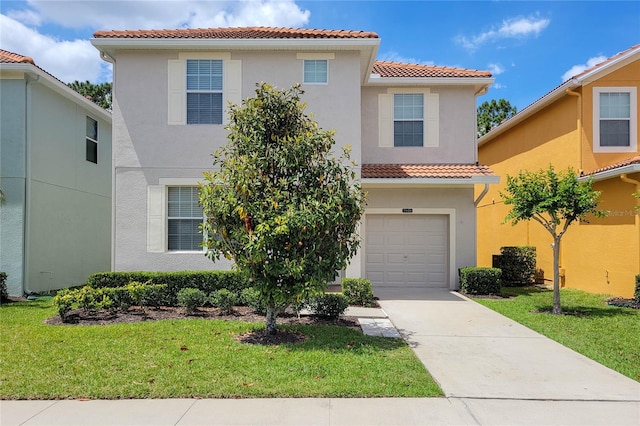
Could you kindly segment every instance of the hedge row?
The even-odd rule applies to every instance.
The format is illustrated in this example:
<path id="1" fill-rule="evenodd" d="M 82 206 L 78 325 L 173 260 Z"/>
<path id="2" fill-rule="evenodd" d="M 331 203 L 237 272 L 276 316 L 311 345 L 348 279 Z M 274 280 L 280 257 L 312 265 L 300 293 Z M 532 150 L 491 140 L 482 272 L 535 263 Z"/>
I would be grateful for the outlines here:
<path id="1" fill-rule="evenodd" d="M 215 270 L 211 271 L 190 271 L 168 272 L 148 272 L 144 271 L 130 272 L 107 272 L 92 274 L 88 279 L 86 284 L 94 288 L 123 287 L 132 282 L 139 282 L 153 284 L 163 284 L 167 286 L 167 292 L 169 296 L 169 305 L 177 305 L 177 293 L 184 288 L 194 288 L 208 294 L 221 289 L 226 289 L 238 294 L 244 289 L 250 287 L 249 281 L 241 273 L 234 271 L 226 271 Z"/>
<path id="2" fill-rule="evenodd" d="M 500 294 L 501 288 L 501 279 L 502 271 L 497 268 L 471 267 L 465 267 L 460 270 L 461 291 L 468 294 L 482 295 L 495 294 Z"/>
<path id="3" fill-rule="evenodd" d="M 505 246 L 501 248 L 501 253 L 497 258 L 497 265 L 493 266 L 502 270 L 502 284 L 505 286 L 525 286 L 533 284 L 535 280 L 536 268 L 536 247 L 530 246 Z"/>
<path id="4" fill-rule="evenodd" d="M 6 282 L 7 278 L 7 274 L 4 272 L 0 271 L 0 303 L 1 303 L 6 300 L 8 300 L 8 295 Z"/>
<path id="5" fill-rule="evenodd" d="M 636 303 L 640 303 L 640 274 L 638 275 L 636 275 L 636 281 L 635 286 L 634 299 Z"/>

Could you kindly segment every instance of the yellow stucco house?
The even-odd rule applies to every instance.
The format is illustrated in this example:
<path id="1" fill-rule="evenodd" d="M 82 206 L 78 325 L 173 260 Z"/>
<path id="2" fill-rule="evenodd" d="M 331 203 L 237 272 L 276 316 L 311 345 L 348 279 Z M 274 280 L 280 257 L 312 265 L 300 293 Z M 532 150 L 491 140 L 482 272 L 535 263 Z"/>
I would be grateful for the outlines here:
<path id="1" fill-rule="evenodd" d="M 479 139 L 479 163 L 485 164 L 501 177 L 501 184 L 475 188 L 478 195 L 488 190 L 477 206 L 478 230 L 477 266 L 491 266 L 493 254 L 499 254 L 502 246 L 529 245 L 537 247 L 537 267 L 544 272 L 545 281 L 550 285 L 553 275 L 553 260 L 550 234 L 534 221 L 513 226 L 503 222 L 509 210 L 500 197 L 508 175 L 514 176 L 521 170 L 539 170 L 553 164 L 557 171 L 571 167 L 585 179 L 593 178 L 595 190 L 601 191 L 599 208 L 610 211 L 605 218 L 594 218 L 572 225 L 562 239 L 560 258 L 561 286 L 623 297 L 633 297 L 636 275 L 640 273 L 640 214 L 636 208 L 640 203 L 633 195 L 640 187 L 640 148 L 638 142 L 638 124 L 640 117 L 638 106 L 638 93 L 640 85 L 640 43 L 574 76 Z"/>

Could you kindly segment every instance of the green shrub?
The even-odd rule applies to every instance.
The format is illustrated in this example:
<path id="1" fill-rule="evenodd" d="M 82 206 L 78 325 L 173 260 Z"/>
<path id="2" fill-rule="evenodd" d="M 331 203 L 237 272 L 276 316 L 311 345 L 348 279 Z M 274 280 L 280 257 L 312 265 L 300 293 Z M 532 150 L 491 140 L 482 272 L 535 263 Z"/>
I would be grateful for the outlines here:
<path id="1" fill-rule="evenodd" d="M 636 275 L 636 282 L 635 286 L 634 299 L 636 303 L 640 303 L 640 275 Z"/>
<path id="2" fill-rule="evenodd" d="M 134 303 L 131 297 L 128 287 L 118 287 L 114 288 L 102 288 L 103 293 L 107 295 L 113 301 L 112 310 L 118 310 L 125 311 L 135 304 Z"/>
<path id="3" fill-rule="evenodd" d="M 506 286 L 526 286 L 534 283 L 536 272 L 536 248 L 532 246 L 506 246 L 501 248 L 501 254 L 498 262 L 498 266 L 502 271 L 502 283 Z"/>
<path id="4" fill-rule="evenodd" d="M 153 307 L 157 309 L 163 306 L 168 306 L 167 287 L 165 284 L 146 284 L 142 296 L 142 302 L 144 306 L 148 306 Z"/>
<path id="5" fill-rule="evenodd" d="M 224 314 L 228 314 L 232 313 L 234 307 L 238 302 L 239 298 L 237 294 L 232 292 L 227 289 L 221 289 L 211 293 L 209 300 L 213 307 L 220 309 Z"/>
<path id="6" fill-rule="evenodd" d="M 199 308 L 203 306 L 206 301 L 206 297 L 205 293 L 201 290 L 196 288 L 184 288 L 178 292 L 177 297 L 178 302 L 179 306 L 184 307 L 188 313 L 193 313 Z"/>
<path id="7" fill-rule="evenodd" d="M 349 305 L 368 307 L 373 306 L 375 302 L 372 287 L 370 280 L 358 278 L 344 278 L 342 281 L 342 293 Z"/>
<path id="8" fill-rule="evenodd" d="M 56 307 L 59 315 L 62 321 L 65 322 L 67 321 L 67 315 L 69 311 L 71 311 L 76 300 L 73 290 L 68 289 L 58 290 L 53 300 Z"/>
<path id="9" fill-rule="evenodd" d="M 347 299 L 342 294 L 330 293 L 325 293 L 313 296 L 312 296 L 307 300 L 306 304 L 309 310 L 314 314 L 324 318 L 335 319 L 339 318 L 345 312 L 348 307 Z"/>
<path id="10" fill-rule="evenodd" d="M 497 268 L 465 267 L 460 270 L 461 291 L 468 294 L 476 294 L 480 295 L 493 294 L 499 294 L 501 287 L 501 270 Z"/>
<path id="11" fill-rule="evenodd" d="M 7 274 L 4 272 L 0 271 L 0 304 L 4 301 L 8 300 L 8 294 L 6 282 L 7 278 Z"/>
<path id="12" fill-rule="evenodd" d="M 249 282 L 242 274 L 236 271 L 225 271 L 215 270 L 213 271 L 187 271 L 165 272 L 148 272 L 144 271 L 130 272 L 105 272 L 93 274 L 88 277 L 87 284 L 95 288 L 112 287 L 126 287 L 131 281 L 153 284 L 163 284 L 167 286 L 165 294 L 166 299 L 165 303 L 171 306 L 177 306 L 177 293 L 184 288 L 197 288 L 206 294 L 224 288 L 239 294 L 243 289 L 249 287 Z"/>
<path id="13" fill-rule="evenodd" d="M 242 289 L 240 296 L 240 304 L 248 306 L 260 315 L 266 315 L 266 305 L 261 296 L 259 290 L 252 287 Z"/>

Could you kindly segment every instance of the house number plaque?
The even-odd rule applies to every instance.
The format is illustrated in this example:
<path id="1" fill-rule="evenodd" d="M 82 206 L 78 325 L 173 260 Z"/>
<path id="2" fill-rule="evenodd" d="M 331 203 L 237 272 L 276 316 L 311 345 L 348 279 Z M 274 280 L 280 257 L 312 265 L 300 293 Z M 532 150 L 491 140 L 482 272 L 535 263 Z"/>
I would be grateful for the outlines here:
<path id="1" fill-rule="evenodd" d="M 413 213 L 413 209 L 411 208 L 403 208 L 402 211 L 402 213 Z"/>

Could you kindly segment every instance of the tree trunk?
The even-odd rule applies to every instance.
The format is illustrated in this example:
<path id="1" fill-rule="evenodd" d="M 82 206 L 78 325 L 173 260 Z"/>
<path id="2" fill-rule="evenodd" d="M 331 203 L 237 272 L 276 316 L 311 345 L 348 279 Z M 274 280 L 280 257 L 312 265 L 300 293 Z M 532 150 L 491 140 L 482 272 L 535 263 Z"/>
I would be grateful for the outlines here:
<path id="1" fill-rule="evenodd" d="M 277 332 L 276 318 L 278 313 L 274 306 L 268 305 L 266 309 L 266 333 L 270 335 L 275 335 Z"/>
<path id="2" fill-rule="evenodd" d="M 552 314 L 561 314 L 562 312 L 561 304 L 560 299 L 560 275 L 559 270 L 560 266 L 559 264 L 560 242 L 560 237 L 554 236 L 553 252 L 554 266 L 554 284 L 553 305 Z"/>

